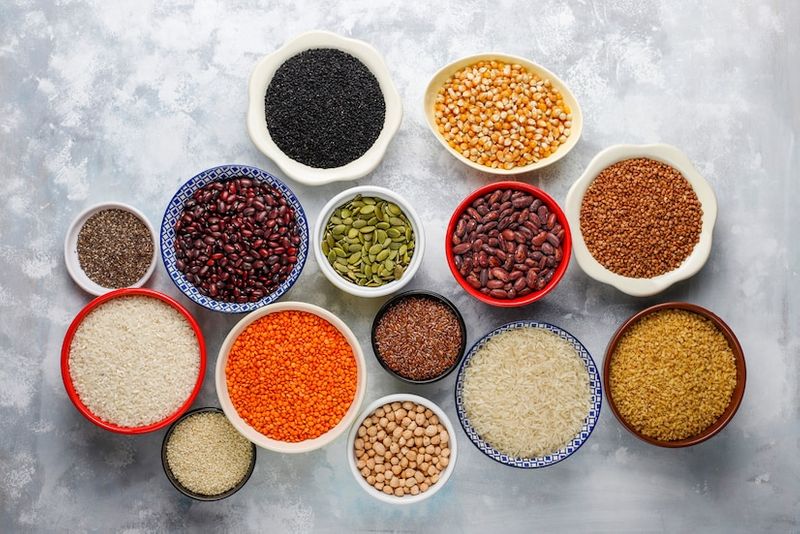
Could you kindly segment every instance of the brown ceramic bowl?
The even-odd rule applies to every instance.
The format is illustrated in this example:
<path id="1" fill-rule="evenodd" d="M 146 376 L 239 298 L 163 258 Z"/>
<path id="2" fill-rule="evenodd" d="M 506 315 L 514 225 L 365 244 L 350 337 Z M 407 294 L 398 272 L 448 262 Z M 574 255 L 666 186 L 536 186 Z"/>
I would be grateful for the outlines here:
<path id="1" fill-rule="evenodd" d="M 734 333 L 724 321 L 707 309 L 693 304 L 682 302 L 668 302 L 647 308 L 637 313 L 624 322 L 614 334 L 606 350 L 603 368 L 603 381 L 605 394 L 609 405 L 616 418 L 625 428 L 641 440 L 660 447 L 675 448 L 691 446 L 702 442 L 717 434 L 730 422 L 740 405 L 744 392 L 746 380 L 746 369 L 743 351 Z M 610 372 L 611 360 L 621 337 L 630 327 L 643 317 L 664 309 L 680 309 L 690 311 L 709 319 L 719 330 L 726 339 L 733 352 L 737 373 L 737 382 L 730 401 L 727 407 L 716 421 L 698 434 L 681 440 L 664 441 L 645 436 L 628 424 L 618 411 L 610 387 Z"/>

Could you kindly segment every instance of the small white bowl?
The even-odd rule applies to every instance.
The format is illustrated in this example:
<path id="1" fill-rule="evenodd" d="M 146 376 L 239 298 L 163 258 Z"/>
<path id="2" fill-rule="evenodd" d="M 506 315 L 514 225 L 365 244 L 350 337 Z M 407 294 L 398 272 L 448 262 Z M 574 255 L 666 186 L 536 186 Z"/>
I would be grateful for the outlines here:
<path id="1" fill-rule="evenodd" d="M 345 432 L 355 419 L 362 403 L 366 389 L 366 366 L 363 352 L 358 340 L 348 326 L 339 318 L 329 311 L 311 304 L 300 302 L 281 302 L 268 305 L 248 314 L 232 328 L 222 343 L 218 355 L 215 372 L 215 385 L 220 405 L 232 425 L 246 438 L 262 448 L 281 453 L 300 453 L 312 451 L 328 445 Z M 326 433 L 316 438 L 298 442 L 286 442 L 272 439 L 257 431 L 242 419 L 234 407 L 228 393 L 225 372 L 229 352 L 235 341 L 245 328 L 258 319 L 269 314 L 284 311 L 299 311 L 311 313 L 325 319 L 342 333 L 352 348 L 356 362 L 357 372 L 357 382 L 356 393 L 352 403 L 342 419 Z"/>
<path id="2" fill-rule="evenodd" d="M 713 190 L 708 182 L 700 175 L 686 155 L 674 146 L 663 144 L 650 144 L 648 145 L 614 145 L 598 153 L 591 161 L 581 176 L 571 187 L 567 194 L 564 210 L 572 232 L 573 241 L 572 246 L 577 262 L 585 273 L 596 280 L 613 286 L 624 293 L 634 296 L 650 296 L 661 292 L 675 283 L 691 277 L 701 269 L 709 257 L 712 243 L 712 235 L 717 213 L 717 201 Z M 615 163 L 632 158 L 648 158 L 670 165 L 681 173 L 691 185 L 702 206 L 702 225 L 700 237 L 692 252 L 676 270 L 651 278 L 634 278 L 622 276 L 607 269 L 592 256 L 585 243 L 580 227 L 580 210 L 584 195 L 589 186 L 602 170 Z"/>
<path id="3" fill-rule="evenodd" d="M 252 141 L 260 151 L 277 164 L 287 176 L 303 184 L 315 186 L 337 181 L 353 180 L 362 177 L 375 169 L 383 157 L 392 138 L 399 128 L 402 116 L 402 105 L 400 96 L 395 87 L 387 66 L 379 52 L 372 46 L 362 41 L 343 37 L 328 31 L 312 31 L 301 34 L 285 43 L 282 47 L 259 61 L 252 72 L 249 83 L 249 104 L 247 116 L 247 128 Z M 325 169 L 308 166 L 290 158 L 281 151 L 271 138 L 265 119 L 265 93 L 276 71 L 285 61 L 307 49 L 332 48 L 344 51 L 361 61 L 377 79 L 385 102 L 385 116 L 383 128 L 373 145 L 359 158 L 343 166 Z"/>
<path id="4" fill-rule="evenodd" d="M 457 456 L 457 441 L 453 425 L 443 409 L 429 399 L 411 394 L 399 393 L 382 397 L 369 404 L 356 420 L 348 435 L 346 452 L 351 472 L 359 485 L 371 496 L 379 500 L 390 504 L 403 505 L 417 503 L 429 498 L 442 489 L 449 479 L 455 467 Z M 449 435 L 450 453 L 449 462 L 445 470 L 440 475 L 440 479 L 426 491 L 415 495 L 406 495 L 402 497 L 386 494 L 369 485 L 363 477 L 357 467 L 354 451 L 354 445 L 358 429 L 362 422 L 376 410 L 383 405 L 395 402 L 404 402 L 409 401 L 424 406 L 434 412 L 445 427 Z"/>
<path id="5" fill-rule="evenodd" d="M 117 288 L 106 288 L 91 280 L 82 269 L 78 258 L 77 247 L 78 235 L 83 226 L 89 218 L 97 212 L 109 209 L 118 209 L 130 212 L 142 221 L 148 229 L 153 245 L 153 255 L 150 263 L 144 275 L 135 283 L 128 287 L 141 287 L 153 274 L 157 260 L 155 229 L 144 214 L 132 206 L 118 202 L 106 202 L 89 207 L 78 215 L 71 224 L 66 235 L 64 245 L 64 254 L 66 267 L 71 277 L 82 289 L 95 296 L 99 296 Z"/>
<path id="6" fill-rule="evenodd" d="M 421 265 L 425 247 L 425 237 L 422 222 L 419 216 L 412 206 L 400 195 L 388 189 L 382 187 L 365 185 L 353 187 L 341 192 L 325 204 L 316 220 L 313 233 L 312 245 L 317 262 L 321 271 L 330 282 L 340 289 L 355 296 L 368 298 L 385 296 L 401 289 L 412 279 Z M 364 287 L 356 285 L 342 276 L 331 266 L 321 248 L 326 226 L 335 209 L 360 194 L 362 196 L 378 197 L 396 204 L 400 207 L 410 222 L 415 236 L 415 244 L 414 253 L 408 266 L 400 279 L 378 287 Z"/>
<path id="7" fill-rule="evenodd" d="M 576 98 L 565 83 L 553 73 L 547 69 L 522 57 L 501 53 L 483 53 L 462 58 L 447 65 L 434 74 L 426 89 L 424 99 L 424 112 L 430 129 L 436 138 L 445 149 L 458 160 L 474 169 L 497 175 L 514 175 L 540 169 L 556 162 L 568 154 L 577 143 L 581 135 L 583 122 L 581 109 Z M 498 60 L 512 64 L 519 64 L 530 72 L 537 74 L 543 79 L 549 79 L 554 87 L 561 93 L 565 102 L 570 106 L 572 114 L 572 125 L 570 135 L 565 143 L 559 147 L 552 155 L 533 163 L 508 169 L 492 168 L 472 161 L 451 147 L 439 133 L 434 114 L 435 99 L 438 91 L 448 79 L 456 72 L 470 65 L 487 60 Z"/>

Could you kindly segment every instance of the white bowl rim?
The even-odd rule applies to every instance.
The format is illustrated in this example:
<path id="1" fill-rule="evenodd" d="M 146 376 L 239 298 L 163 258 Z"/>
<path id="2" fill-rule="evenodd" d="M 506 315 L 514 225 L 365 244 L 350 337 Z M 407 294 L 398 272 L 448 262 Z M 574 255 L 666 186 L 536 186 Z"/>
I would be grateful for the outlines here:
<path id="1" fill-rule="evenodd" d="M 302 33 L 287 41 L 278 49 L 257 62 L 249 79 L 248 92 L 249 101 L 246 121 L 247 129 L 252 141 L 259 150 L 276 164 L 289 178 L 306 185 L 316 186 L 338 181 L 345 181 L 357 179 L 373 171 L 383 158 L 393 137 L 398 130 L 402 119 L 402 101 L 392 79 L 387 65 L 381 54 L 371 45 L 363 41 L 345 37 L 329 31 L 315 30 Z M 270 137 L 264 116 L 264 100 L 265 92 L 276 70 L 287 60 L 303 51 L 317 48 L 333 48 L 341 50 L 355 57 L 365 65 L 376 78 L 382 91 L 385 104 L 385 117 L 382 130 L 372 146 L 359 158 L 343 166 L 328 169 L 310 167 L 286 156 Z"/>
<path id="2" fill-rule="evenodd" d="M 312 304 L 296 301 L 288 301 L 270 304 L 249 313 L 232 327 L 220 346 L 215 371 L 215 386 L 220 406 L 236 430 L 253 443 L 265 449 L 281 453 L 302 453 L 312 451 L 328 445 L 344 433 L 356 418 L 366 392 L 367 376 L 366 362 L 363 351 L 358 340 L 350 328 L 337 316 L 328 310 Z M 311 313 L 325 319 L 340 331 L 350 344 L 356 361 L 358 374 L 356 393 L 352 403 L 342 419 L 330 430 L 317 438 L 293 443 L 271 439 L 257 431 L 244 421 L 233 406 L 228 393 L 225 374 L 225 368 L 231 347 L 242 331 L 254 321 L 269 314 L 284 311 L 301 311 Z"/>
<path id="3" fill-rule="evenodd" d="M 106 288 L 91 280 L 80 267 L 77 252 L 77 239 L 80 231 L 87 220 L 95 213 L 109 209 L 119 209 L 132 213 L 144 223 L 150 234 L 153 245 L 153 255 L 147 269 L 142 277 L 135 283 L 127 287 L 137 288 L 142 287 L 153 274 L 158 258 L 158 246 L 154 228 L 149 220 L 140 210 L 128 204 L 116 201 L 108 201 L 95 204 L 81 211 L 73 220 L 66 233 L 64 241 L 64 257 L 67 270 L 74 282 L 85 291 L 95 296 L 99 296 L 119 288 Z"/>
<path id="4" fill-rule="evenodd" d="M 457 456 L 457 442 L 455 430 L 450 419 L 442 408 L 430 399 L 418 395 L 403 393 L 397 393 L 384 396 L 375 400 L 364 409 L 352 426 L 348 434 L 346 453 L 348 457 L 348 464 L 353 475 L 359 485 L 369 494 L 377 499 L 390 504 L 403 505 L 416 503 L 432 497 L 436 493 L 447 483 L 455 467 Z M 365 419 L 382 405 L 394 402 L 404 402 L 410 401 L 431 409 L 446 428 L 449 434 L 450 452 L 449 463 L 437 482 L 431 486 L 428 490 L 417 495 L 408 495 L 401 497 L 387 495 L 380 491 L 376 490 L 367 483 L 357 468 L 353 448 L 359 426 Z"/>
<path id="5" fill-rule="evenodd" d="M 314 255 L 321 271 L 330 282 L 343 291 L 355 296 L 368 298 L 385 296 L 398 291 L 408 284 L 421 266 L 426 243 L 422 221 L 413 206 L 403 197 L 397 193 L 384 187 L 370 185 L 354 186 L 345 190 L 336 195 L 327 202 L 320 212 L 314 226 L 312 243 L 314 248 Z M 403 275 L 400 279 L 375 288 L 362 287 L 346 280 L 333 269 L 322 251 L 321 246 L 325 225 L 333 212 L 339 205 L 359 194 L 366 196 L 377 196 L 397 204 L 402 210 L 411 223 L 415 238 L 415 249 L 410 263 Z"/>
<path id="6" fill-rule="evenodd" d="M 709 257 L 713 240 L 712 236 L 718 208 L 715 193 L 706 179 L 702 177 L 685 154 L 676 147 L 666 144 L 617 144 L 600 151 L 591 161 L 582 174 L 569 189 L 564 205 L 564 211 L 572 230 L 573 244 L 573 253 L 582 270 L 591 278 L 610 285 L 629 295 L 642 297 L 654 295 L 663 291 L 675 283 L 689 278 L 698 272 L 705 264 Z M 638 157 L 649 158 L 672 166 L 684 176 L 693 188 L 702 206 L 702 227 L 699 240 L 690 254 L 679 267 L 672 271 L 652 278 L 631 278 L 620 275 L 609 270 L 598 262 L 589 252 L 580 229 L 580 209 L 584 194 L 592 182 L 602 170 L 619 161 Z"/>
<path id="7" fill-rule="evenodd" d="M 496 175 L 509 176 L 542 169 L 558 161 L 567 155 L 575 146 L 581 137 L 583 126 L 583 116 L 579 102 L 567 84 L 550 70 L 535 62 L 520 56 L 499 52 L 488 52 L 463 57 L 449 63 L 440 69 L 432 76 L 425 89 L 423 99 L 423 112 L 428 126 L 436 139 L 450 154 L 463 163 L 476 170 Z M 543 77 L 549 79 L 569 102 L 572 114 L 572 124 L 570 136 L 565 144 L 559 147 L 554 154 L 534 163 L 509 169 L 501 169 L 485 166 L 472 161 L 448 145 L 439 133 L 434 120 L 432 110 L 429 114 L 430 105 L 441 83 L 456 71 L 473 63 L 488 59 L 500 60 L 509 63 L 517 63 Z"/>

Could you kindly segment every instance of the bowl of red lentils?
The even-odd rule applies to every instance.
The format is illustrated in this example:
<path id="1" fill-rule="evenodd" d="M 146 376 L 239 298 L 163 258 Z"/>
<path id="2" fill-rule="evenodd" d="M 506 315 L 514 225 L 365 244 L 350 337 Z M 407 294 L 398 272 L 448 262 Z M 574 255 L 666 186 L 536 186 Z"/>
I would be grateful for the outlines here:
<path id="1" fill-rule="evenodd" d="M 582 129 L 582 113 L 576 99 L 565 83 L 549 70 L 522 57 L 497 53 L 487 53 L 462 58 L 447 65 L 434 74 L 426 89 L 424 100 L 424 110 L 428 125 L 436 138 L 456 159 L 477 170 L 500 175 L 513 175 L 543 168 L 563 158 L 578 142 Z"/>
<path id="2" fill-rule="evenodd" d="M 504 181 L 482 186 L 465 198 L 452 214 L 445 236 L 446 256 L 451 272 L 458 283 L 471 295 L 482 302 L 499 307 L 515 307 L 527 305 L 542 298 L 556 287 L 567 270 L 571 251 L 571 234 L 567 219 L 555 200 L 542 190 L 522 182 Z"/>
<path id="3" fill-rule="evenodd" d="M 400 505 L 413 504 L 428 499 L 443 488 L 453 473 L 457 456 L 457 442 L 453 425 L 442 408 L 428 399 L 415 395 L 401 393 L 385 396 L 374 401 L 362 412 L 348 434 L 347 447 L 348 464 L 357 483 L 371 496 L 386 503 Z"/>
<path id="4" fill-rule="evenodd" d="M 632 296 L 648 296 L 660 293 L 675 283 L 693 276 L 703 267 L 710 255 L 713 229 L 717 213 L 717 201 L 711 185 L 702 177 L 685 154 L 675 147 L 664 144 L 616 145 L 603 150 L 595 156 L 579 179 L 571 187 L 565 200 L 565 214 L 574 233 L 574 250 L 576 261 L 587 275 Z"/>
<path id="5" fill-rule="evenodd" d="M 439 381 L 451 373 L 458 365 L 465 352 L 467 333 L 463 317 L 453 303 L 438 293 L 422 290 L 410 290 L 394 296 L 382 306 L 374 318 L 371 333 L 371 344 L 376 358 L 384 369 L 399 380 L 413 384 L 425 384 Z"/>
<path id="6" fill-rule="evenodd" d="M 327 445 L 345 432 L 355 419 L 366 391 L 366 367 L 363 352 L 357 339 L 348 326 L 334 314 L 318 306 L 300 302 L 283 302 L 269 305 L 247 315 L 232 328 L 222 344 L 216 364 L 215 383 L 220 405 L 232 425 L 249 440 L 262 448 L 283 453 L 298 453 L 311 451 Z"/>
<path id="7" fill-rule="evenodd" d="M 603 365 L 603 382 L 608 403 L 617 420 L 630 432 L 641 440 L 660 447 L 675 448 L 696 445 L 720 433 L 736 414 L 743 398 L 746 380 L 746 368 L 743 350 L 733 330 L 718 316 L 706 308 L 685 302 L 668 302 L 646 308 L 626 320 L 617 330 L 608 345 Z"/>

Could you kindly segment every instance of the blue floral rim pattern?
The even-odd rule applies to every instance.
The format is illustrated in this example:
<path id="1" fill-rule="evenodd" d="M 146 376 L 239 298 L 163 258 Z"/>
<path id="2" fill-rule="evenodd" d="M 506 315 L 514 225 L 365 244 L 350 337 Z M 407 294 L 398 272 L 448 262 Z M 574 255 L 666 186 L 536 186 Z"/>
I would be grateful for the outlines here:
<path id="1" fill-rule="evenodd" d="M 504 325 L 491 332 L 476 342 L 463 359 L 458 372 L 455 388 L 455 401 L 458 417 L 462 427 L 470 440 L 479 450 L 494 460 L 505 465 L 526 469 L 546 467 L 558 463 L 571 455 L 586 442 L 594 429 L 599 417 L 602 403 L 602 392 L 600 376 L 592 357 L 580 341 L 568 332 L 552 324 L 532 321 L 515 321 Z M 568 341 L 576 351 L 586 367 L 589 375 L 589 385 L 591 393 L 591 406 L 581 429 L 574 438 L 559 450 L 546 456 L 530 458 L 518 458 L 507 455 L 497 450 L 484 440 L 471 425 L 466 414 L 463 399 L 463 391 L 465 370 L 473 356 L 491 339 L 499 334 L 515 329 L 527 327 L 541 328 L 549 331 Z"/>
<path id="2" fill-rule="evenodd" d="M 253 167 L 241 165 L 223 165 L 203 171 L 189 180 L 181 186 L 172 198 L 165 211 L 160 231 L 161 253 L 164 265 L 171 279 L 181 292 L 194 302 L 210 310 L 228 313 L 247 313 L 274 302 L 290 289 L 300 276 L 308 256 L 309 242 L 309 230 L 307 218 L 301 204 L 293 192 L 283 182 L 266 171 Z M 220 302 L 204 295 L 177 269 L 175 251 L 175 224 L 182 213 L 185 202 L 199 189 L 213 182 L 230 179 L 239 176 L 245 176 L 270 185 L 280 191 L 294 211 L 298 230 L 301 240 L 295 266 L 285 281 L 274 291 L 257 302 L 243 303 Z"/>

